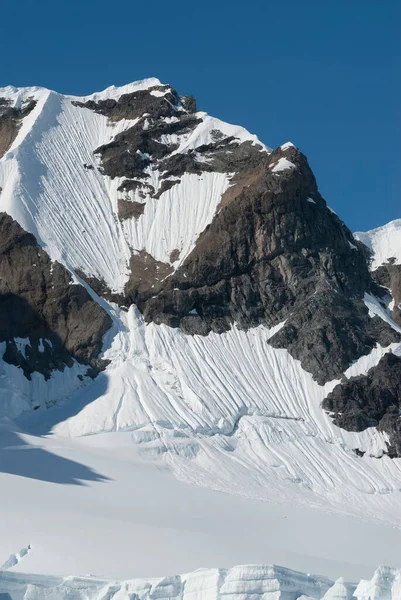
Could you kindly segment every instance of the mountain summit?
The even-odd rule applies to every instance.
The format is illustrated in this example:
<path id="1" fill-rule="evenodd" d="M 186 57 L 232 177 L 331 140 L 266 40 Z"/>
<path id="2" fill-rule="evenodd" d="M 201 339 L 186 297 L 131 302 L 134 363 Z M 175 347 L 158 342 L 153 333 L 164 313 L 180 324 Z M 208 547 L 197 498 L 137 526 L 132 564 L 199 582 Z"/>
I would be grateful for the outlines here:
<path id="1" fill-rule="evenodd" d="M 322 198 L 306 157 L 290 141 L 273 150 L 241 127 L 230 125 L 197 110 L 195 98 L 183 95 L 154 78 L 83 97 L 64 96 L 42 88 L 0 88 L 0 414 L 35 432 L 74 436 L 126 430 L 146 458 L 164 457 L 179 479 L 252 497 L 305 503 L 354 515 L 375 514 L 385 521 L 399 524 L 399 460 L 401 456 L 401 319 L 400 222 L 370 232 L 353 234 Z"/>

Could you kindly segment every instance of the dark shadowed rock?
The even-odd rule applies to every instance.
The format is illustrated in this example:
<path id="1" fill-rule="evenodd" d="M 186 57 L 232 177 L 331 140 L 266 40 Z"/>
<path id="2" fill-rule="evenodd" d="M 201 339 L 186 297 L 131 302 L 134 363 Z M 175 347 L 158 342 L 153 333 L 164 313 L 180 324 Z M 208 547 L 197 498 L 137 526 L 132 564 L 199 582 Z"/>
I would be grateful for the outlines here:
<path id="1" fill-rule="evenodd" d="M 120 220 L 124 220 L 133 218 L 137 219 L 144 213 L 145 207 L 145 203 L 140 203 L 135 201 L 118 198 L 118 215 Z"/>
<path id="2" fill-rule="evenodd" d="M 132 255 L 130 262 L 130 274 L 129 279 L 125 287 L 126 303 L 129 305 L 133 303 L 137 303 L 143 294 L 156 294 L 161 288 L 165 279 L 174 271 L 170 265 L 157 260 L 144 250 L 143 250 Z"/>
<path id="3" fill-rule="evenodd" d="M 389 352 L 380 361 L 377 366 L 370 369 L 366 375 L 353 378 L 335 387 L 323 402 L 322 407 L 331 413 L 336 425 L 348 431 L 362 431 L 369 427 L 376 427 L 389 435 L 388 454 L 392 457 L 401 456 L 401 358 Z"/>
<path id="4" fill-rule="evenodd" d="M 391 260 L 386 264 L 381 266 L 372 273 L 373 277 L 378 284 L 390 290 L 394 303 L 392 312 L 392 316 L 395 322 L 401 325 L 401 265 L 396 265 Z"/>
<path id="5" fill-rule="evenodd" d="M 174 108 L 181 105 L 177 92 L 166 85 L 160 85 L 144 90 L 140 90 L 130 93 L 122 95 L 118 100 L 110 99 L 101 100 L 97 102 L 92 100 L 85 102 L 72 102 L 76 106 L 86 108 L 108 117 L 112 121 L 118 121 L 122 119 L 136 119 L 141 117 L 146 114 L 155 119 L 162 117 L 170 116 L 174 112 Z M 154 95 L 152 92 L 160 93 L 162 95 Z"/>
<path id="6" fill-rule="evenodd" d="M 111 325 L 111 318 L 90 296 L 83 286 L 73 284 L 69 273 L 61 264 L 51 261 L 48 255 L 36 242 L 34 236 L 23 230 L 18 223 L 5 213 L 0 213 L 0 342 L 6 342 L 5 360 L 22 368 L 28 378 L 33 371 L 38 371 L 49 377 L 52 370 L 71 366 L 73 358 L 88 366 L 95 372 L 104 367 L 106 363 L 98 358 L 102 348 L 102 337 Z M 25 351 L 21 352 L 15 338 L 29 339 Z"/>
<path id="7" fill-rule="evenodd" d="M 11 146 L 17 136 L 20 127 L 23 119 L 33 110 L 36 105 L 36 101 L 31 100 L 23 104 L 21 108 L 16 108 L 11 106 L 9 101 L 4 98 L 0 98 L 0 157 L 1 159 Z"/>

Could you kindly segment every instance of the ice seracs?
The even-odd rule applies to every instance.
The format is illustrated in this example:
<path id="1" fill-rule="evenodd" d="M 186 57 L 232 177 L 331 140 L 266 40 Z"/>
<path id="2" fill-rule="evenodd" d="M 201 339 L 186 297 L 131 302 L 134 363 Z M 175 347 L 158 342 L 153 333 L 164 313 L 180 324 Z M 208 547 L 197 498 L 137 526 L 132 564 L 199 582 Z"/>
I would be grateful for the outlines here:
<path id="1" fill-rule="evenodd" d="M 218 600 L 222 597 L 235 598 L 252 598 L 263 600 L 399 600 L 401 574 L 399 570 L 382 568 L 377 569 L 371 581 L 361 581 L 358 585 L 346 582 L 341 578 L 334 583 L 327 578 L 298 572 L 278 566 L 244 565 L 226 569 L 201 569 L 187 574 L 154 579 L 135 579 L 124 581 L 102 579 L 90 576 L 80 577 L 60 577 L 30 576 L 8 572 L 0 573 L 0 587 L 6 593 L 12 594 L 13 600 L 40 600 L 45 597 L 54 600 L 61 600 L 68 597 L 69 600 L 102 600 L 109 598 L 115 600 L 146 600 L 150 598 L 165 598 L 171 600 Z"/>

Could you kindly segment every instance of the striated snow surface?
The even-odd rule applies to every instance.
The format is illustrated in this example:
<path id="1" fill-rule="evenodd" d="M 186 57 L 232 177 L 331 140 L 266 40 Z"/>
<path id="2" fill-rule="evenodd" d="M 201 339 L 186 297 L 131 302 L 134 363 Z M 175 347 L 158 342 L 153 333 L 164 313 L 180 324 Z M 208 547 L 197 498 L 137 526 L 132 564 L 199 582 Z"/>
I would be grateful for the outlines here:
<path id="1" fill-rule="evenodd" d="M 371 267 L 373 270 L 385 263 L 390 259 L 395 258 L 395 264 L 401 264 L 401 219 L 397 219 L 385 225 L 366 232 L 355 232 L 354 237 L 366 245 L 371 251 L 373 255 L 373 259 Z"/>
<path id="2" fill-rule="evenodd" d="M 156 199 L 149 196 L 140 199 L 137 193 L 130 193 L 131 199 L 146 203 L 144 214 L 136 220 L 119 222 L 116 200 L 123 195 L 116 191 L 122 179 L 112 180 L 98 171 L 94 149 L 112 141 L 116 135 L 134 125 L 136 121 L 125 120 L 111 122 L 104 116 L 85 108 L 74 106 L 73 101 L 101 100 L 107 98 L 119 99 L 120 95 L 161 84 L 158 79 L 147 79 L 118 88 L 112 87 L 102 92 L 83 97 L 64 96 L 43 88 L 17 88 L 9 87 L 0 89 L 0 97 L 7 97 L 16 107 L 31 98 L 37 101 L 36 108 L 24 119 L 17 137 L 9 150 L 0 161 L 0 209 L 8 213 L 37 238 L 53 260 L 57 260 L 71 270 L 79 268 L 87 274 L 102 278 L 111 290 L 121 292 L 128 277 L 128 262 L 132 251 L 146 250 L 157 260 L 169 263 L 172 250 L 180 250 L 180 261 L 175 263 L 175 268 L 188 255 L 200 233 L 212 219 L 224 193 L 230 183 L 230 174 L 204 172 L 200 176 L 184 174 L 179 183 Z M 194 130 L 181 136 L 179 148 L 173 153 L 184 153 L 212 140 L 212 132 L 220 131 L 223 135 L 260 145 L 261 151 L 270 151 L 242 127 L 227 124 L 204 113 L 197 113 L 201 121 Z M 159 189 L 159 171 L 150 169 L 148 183 Z M 85 169 L 84 164 L 93 165 L 94 169 Z M 171 143 L 176 141 L 173 136 L 168 136 Z"/>
<path id="3" fill-rule="evenodd" d="M 275 349 L 267 343 L 272 332 L 262 326 L 245 332 L 235 328 L 222 335 L 212 333 L 207 336 L 187 336 L 179 330 L 153 324 L 145 325 L 139 312 L 133 305 L 128 312 L 112 308 L 114 327 L 106 336 L 104 356 L 112 362 L 90 387 L 84 387 L 71 394 L 63 405 L 24 414 L 19 420 L 21 427 L 37 434 L 52 432 L 58 436 L 87 436 L 104 432 L 129 431 L 143 458 L 163 460 L 181 481 L 253 498 L 291 503 L 295 494 L 300 504 L 333 510 L 401 526 L 399 507 L 401 461 L 385 457 L 387 436 L 373 428 L 360 433 L 347 432 L 336 427 L 319 405 L 337 382 L 319 386 L 285 350 Z M 364 373 L 378 362 L 386 351 L 400 351 L 397 343 L 385 348 L 377 347 L 350 366 L 344 375 L 349 377 Z M 365 450 L 363 459 L 355 454 L 354 449 Z"/>

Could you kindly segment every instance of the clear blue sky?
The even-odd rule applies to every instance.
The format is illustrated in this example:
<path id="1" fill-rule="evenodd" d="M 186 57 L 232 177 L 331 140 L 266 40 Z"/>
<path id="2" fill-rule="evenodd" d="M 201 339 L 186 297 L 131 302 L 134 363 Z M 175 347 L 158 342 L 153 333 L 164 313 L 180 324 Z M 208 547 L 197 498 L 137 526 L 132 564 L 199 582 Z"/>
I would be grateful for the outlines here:
<path id="1" fill-rule="evenodd" d="M 199 108 L 225 120 L 243 125 L 273 147 L 291 139 L 308 157 L 324 197 L 352 229 L 367 229 L 401 217 L 400 181 L 401 101 L 400 1 L 396 0 L 207 0 L 201 1 L 73 0 L 21 0 L 16 4 L 2 2 L 0 33 L 1 66 L 0 85 L 41 85 L 64 93 L 83 94 L 154 75 L 184 94 L 194 94 Z"/>

